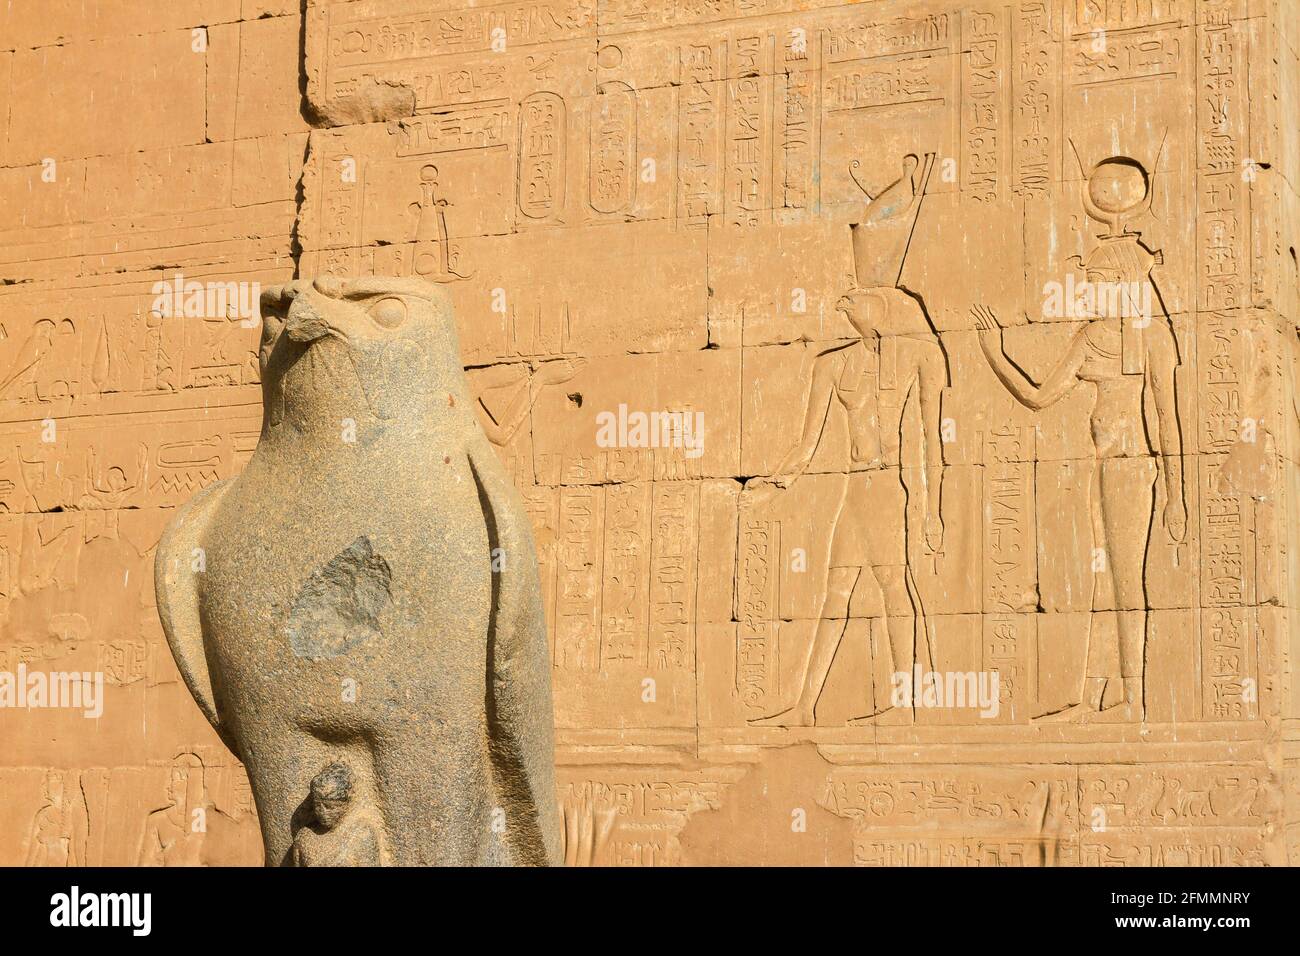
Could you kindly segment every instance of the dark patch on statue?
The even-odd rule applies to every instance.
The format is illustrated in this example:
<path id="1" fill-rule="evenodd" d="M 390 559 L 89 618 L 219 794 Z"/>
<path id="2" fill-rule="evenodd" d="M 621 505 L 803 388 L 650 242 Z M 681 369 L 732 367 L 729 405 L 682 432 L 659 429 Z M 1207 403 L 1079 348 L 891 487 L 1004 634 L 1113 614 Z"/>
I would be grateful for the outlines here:
<path id="1" fill-rule="evenodd" d="M 380 634 L 379 617 L 391 602 L 391 571 L 385 559 L 374 551 L 369 538 L 361 536 L 327 563 L 311 574 L 298 593 L 291 608 L 286 631 L 294 654 L 313 660 L 328 659 L 342 656 L 357 646 Z"/>

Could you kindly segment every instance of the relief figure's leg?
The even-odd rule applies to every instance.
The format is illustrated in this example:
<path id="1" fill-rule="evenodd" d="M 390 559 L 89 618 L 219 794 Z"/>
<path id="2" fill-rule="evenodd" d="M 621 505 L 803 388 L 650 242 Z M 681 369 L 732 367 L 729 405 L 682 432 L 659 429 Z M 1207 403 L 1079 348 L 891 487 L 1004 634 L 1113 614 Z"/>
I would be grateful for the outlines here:
<path id="1" fill-rule="evenodd" d="M 805 665 L 799 695 L 793 706 L 776 714 L 750 721 L 754 724 L 778 726 L 813 726 L 815 722 L 815 708 L 846 627 L 850 602 L 856 585 L 861 575 L 861 569 L 854 567 L 835 567 L 828 572 L 827 592 L 819 615 L 819 619 Z"/>
<path id="2" fill-rule="evenodd" d="M 1140 709 L 1143 699 L 1147 605 L 1144 573 L 1154 512 L 1155 462 L 1149 458 L 1115 458 L 1103 460 L 1100 466 L 1103 522 L 1106 528 L 1111 563 L 1118 644 L 1120 673 L 1124 687 L 1123 701 L 1127 706 Z"/>
<path id="3" fill-rule="evenodd" d="M 911 687 L 913 667 L 916 661 L 916 633 L 917 617 L 916 608 L 908 582 L 907 567 L 898 565 L 881 565 L 870 568 L 872 576 L 878 585 L 883 599 L 885 624 L 890 652 L 890 675 L 904 674 L 907 685 Z M 891 680 L 887 698 L 877 693 L 877 712 L 849 720 L 850 725 L 873 720 L 894 707 L 893 684 Z M 881 704 L 882 699 L 889 702 Z"/>
<path id="4" fill-rule="evenodd" d="M 884 595 L 886 622 L 894 672 L 904 672 L 910 674 L 916 661 L 916 609 L 908 586 L 906 566 L 877 566 L 872 569 Z"/>
<path id="5" fill-rule="evenodd" d="M 1085 677 L 1081 703 L 1086 710 L 1095 712 L 1103 709 L 1106 688 L 1111 679 L 1107 662 L 1113 655 L 1116 627 L 1113 572 L 1107 526 L 1103 516 L 1102 460 L 1093 466 L 1090 483 L 1089 506 L 1090 521 L 1093 533 L 1093 551 L 1085 558 L 1090 562 L 1093 591 L 1085 652 Z"/>

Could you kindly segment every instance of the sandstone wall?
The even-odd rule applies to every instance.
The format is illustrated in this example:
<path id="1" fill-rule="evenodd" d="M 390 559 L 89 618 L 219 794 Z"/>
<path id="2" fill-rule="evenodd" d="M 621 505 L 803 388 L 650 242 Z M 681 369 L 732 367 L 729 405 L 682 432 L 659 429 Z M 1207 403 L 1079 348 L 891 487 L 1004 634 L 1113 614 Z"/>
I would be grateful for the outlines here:
<path id="1" fill-rule="evenodd" d="M 305 0 L 69 1 L 0 6 L 0 670 L 104 674 L 103 715 L 53 708 L 0 711 L 0 864 L 260 863 L 261 847 L 246 777 L 206 724 L 176 673 L 153 606 L 152 549 L 174 508 L 247 462 L 261 427 L 255 330 L 239 314 L 161 315 L 157 282 L 273 282 L 325 274 L 417 275 L 446 284 L 481 413 L 535 516 L 552 637 L 561 787 L 570 862 L 628 865 L 736 862 L 985 865 L 1279 864 L 1289 860 L 1300 706 L 1287 663 L 1300 641 L 1297 616 L 1297 234 L 1297 7 L 1288 0 L 1003 0 L 999 2 L 780 0 Z M 1087 284 L 1128 296 L 1078 311 Z M 917 699 L 889 708 L 900 671 Z M 982 702 L 952 697 L 958 684 L 993 694 Z"/>

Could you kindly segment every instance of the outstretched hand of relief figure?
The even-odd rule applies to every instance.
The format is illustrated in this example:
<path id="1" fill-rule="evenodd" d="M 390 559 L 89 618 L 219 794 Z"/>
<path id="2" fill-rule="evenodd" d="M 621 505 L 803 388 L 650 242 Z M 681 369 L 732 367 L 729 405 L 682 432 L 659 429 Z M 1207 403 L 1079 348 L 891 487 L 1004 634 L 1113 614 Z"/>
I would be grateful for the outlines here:
<path id="1" fill-rule="evenodd" d="M 981 346 L 987 355 L 1002 355 L 1002 328 L 992 308 L 984 305 L 976 305 L 971 308 L 970 313 L 975 323 Z"/>
<path id="2" fill-rule="evenodd" d="M 747 482 L 742 489 L 739 502 L 742 510 L 749 510 L 766 507 L 774 502 L 789 486 L 791 479 L 783 476 L 768 477 L 752 479 Z"/>
<path id="3" fill-rule="evenodd" d="M 538 367 L 534 375 L 534 385 L 540 386 L 561 384 L 572 379 L 586 366 L 587 362 L 586 358 L 569 358 L 557 361 L 545 362 Z"/>

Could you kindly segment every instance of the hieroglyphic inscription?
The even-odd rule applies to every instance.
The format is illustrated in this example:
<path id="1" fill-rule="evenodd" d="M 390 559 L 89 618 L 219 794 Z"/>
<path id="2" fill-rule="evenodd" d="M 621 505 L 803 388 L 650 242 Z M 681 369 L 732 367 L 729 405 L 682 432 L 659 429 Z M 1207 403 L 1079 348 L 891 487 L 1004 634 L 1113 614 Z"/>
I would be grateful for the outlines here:
<path id="1" fill-rule="evenodd" d="M 1013 124 L 1015 139 L 1015 188 L 1021 194 L 1041 197 L 1047 193 L 1055 173 L 1054 143 L 1060 105 L 1056 85 L 1056 64 L 1059 53 L 1054 40 L 1051 6 L 1044 0 L 1023 0 L 1015 14 L 1014 29 L 1017 42 L 1014 67 Z"/>
<path id="2" fill-rule="evenodd" d="M 962 75 L 962 151 L 963 189 L 976 202 L 987 203 L 997 198 L 1001 187 L 1003 159 L 1005 152 L 1003 77 L 1006 71 L 1006 43 L 1002 19 L 993 13 L 971 12 L 963 19 L 963 30 L 968 42 L 968 49 L 963 58 Z"/>
<path id="3" fill-rule="evenodd" d="M 776 591 L 779 577 L 779 524 L 743 518 L 739 558 L 740 574 L 737 589 L 737 618 L 741 622 L 738 634 L 736 672 L 737 690 L 744 705 L 750 708 L 762 708 L 775 690 L 774 683 L 778 668 L 775 620 L 777 603 Z"/>

